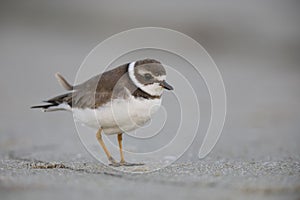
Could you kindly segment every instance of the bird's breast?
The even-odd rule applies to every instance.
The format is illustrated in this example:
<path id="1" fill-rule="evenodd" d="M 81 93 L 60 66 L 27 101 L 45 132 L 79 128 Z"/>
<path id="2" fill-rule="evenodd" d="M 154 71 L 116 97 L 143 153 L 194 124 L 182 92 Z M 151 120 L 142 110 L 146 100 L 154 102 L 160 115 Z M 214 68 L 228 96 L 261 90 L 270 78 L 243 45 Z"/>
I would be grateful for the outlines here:
<path id="1" fill-rule="evenodd" d="M 73 110 L 74 118 L 83 123 L 84 125 L 95 128 L 102 128 L 105 134 L 115 134 L 123 132 L 131 131 L 139 127 L 144 125 L 159 108 L 161 104 L 161 99 L 152 99 L 136 98 L 132 96 L 126 99 L 115 99 L 101 106 L 96 109 L 84 108 L 86 109 L 74 108 Z"/>

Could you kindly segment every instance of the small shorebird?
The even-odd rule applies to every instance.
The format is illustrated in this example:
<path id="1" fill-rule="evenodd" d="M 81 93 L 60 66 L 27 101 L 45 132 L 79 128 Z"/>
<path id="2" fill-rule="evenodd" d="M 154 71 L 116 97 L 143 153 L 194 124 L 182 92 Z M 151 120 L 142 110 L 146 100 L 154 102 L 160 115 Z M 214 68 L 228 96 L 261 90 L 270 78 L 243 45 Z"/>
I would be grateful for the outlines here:
<path id="1" fill-rule="evenodd" d="M 161 103 L 161 96 L 164 89 L 173 90 L 173 87 L 166 82 L 166 72 L 164 67 L 159 61 L 152 59 L 146 59 L 122 65 L 111 70 L 95 76 L 79 85 L 72 85 L 66 81 L 67 80 L 57 73 L 56 77 L 61 85 L 70 92 L 57 96 L 46 101 L 44 105 L 33 106 L 30 108 L 41 108 L 45 112 L 62 110 L 71 111 L 75 119 L 87 126 L 97 129 L 96 137 L 104 151 L 109 161 L 111 166 L 132 166 L 141 164 L 129 163 L 125 161 L 122 146 L 122 134 L 127 131 L 131 131 L 143 125 L 150 120 L 152 115 L 158 108 Z M 102 132 L 107 135 L 117 134 L 121 159 L 119 163 L 113 158 L 102 140 Z"/>

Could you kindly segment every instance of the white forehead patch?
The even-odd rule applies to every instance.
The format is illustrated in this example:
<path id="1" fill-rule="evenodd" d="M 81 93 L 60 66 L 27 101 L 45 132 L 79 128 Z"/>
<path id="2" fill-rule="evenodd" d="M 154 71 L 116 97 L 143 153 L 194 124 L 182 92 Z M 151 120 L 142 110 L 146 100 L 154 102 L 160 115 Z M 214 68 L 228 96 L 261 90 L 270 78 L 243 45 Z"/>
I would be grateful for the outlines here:
<path id="1" fill-rule="evenodd" d="M 166 80 L 166 75 L 162 75 L 160 76 L 156 76 L 155 78 L 160 81 Z"/>
<path id="2" fill-rule="evenodd" d="M 135 76 L 134 71 L 135 63 L 137 62 L 131 62 L 129 65 L 128 70 L 129 76 L 131 80 L 135 85 L 135 86 L 139 88 L 143 91 L 153 96 L 160 96 L 162 94 L 163 90 L 163 88 L 158 84 L 160 83 L 156 83 L 145 85 L 141 83 L 137 80 Z M 164 75 L 162 76 L 155 77 L 157 78 L 155 79 L 162 80 L 160 81 L 165 80 L 166 76 Z"/>

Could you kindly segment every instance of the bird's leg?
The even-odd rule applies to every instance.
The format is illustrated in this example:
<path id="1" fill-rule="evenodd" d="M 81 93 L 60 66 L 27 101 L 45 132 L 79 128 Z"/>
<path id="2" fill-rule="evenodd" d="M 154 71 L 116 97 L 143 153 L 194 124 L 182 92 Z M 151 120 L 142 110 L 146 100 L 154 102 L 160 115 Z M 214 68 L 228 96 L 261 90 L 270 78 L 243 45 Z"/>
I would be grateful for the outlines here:
<path id="1" fill-rule="evenodd" d="M 114 158 L 112 157 L 103 141 L 102 136 L 102 130 L 101 128 L 97 131 L 96 135 L 97 139 L 104 151 L 107 157 L 110 162 L 110 165 L 115 166 L 120 166 L 120 164 L 116 162 Z"/>
<path id="2" fill-rule="evenodd" d="M 125 161 L 124 156 L 122 145 L 122 133 L 120 133 L 119 135 L 118 133 L 118 137 L 117 135 L 118 139 L 119 147 L 121 160 L 120 161 L 120 165 L 123 166 L 134 166 L 145 165 L 142 163 L 129 163 Z"/>
<path id="3" fill-rule="evenodd" d="M 125 163 L 124 155 L 122 145 L 122 133 L 118 134 L 117 138 L 118 136 L 118 142 L 119 146 L 120 156 L 121 158 L 120 163 Z"/>

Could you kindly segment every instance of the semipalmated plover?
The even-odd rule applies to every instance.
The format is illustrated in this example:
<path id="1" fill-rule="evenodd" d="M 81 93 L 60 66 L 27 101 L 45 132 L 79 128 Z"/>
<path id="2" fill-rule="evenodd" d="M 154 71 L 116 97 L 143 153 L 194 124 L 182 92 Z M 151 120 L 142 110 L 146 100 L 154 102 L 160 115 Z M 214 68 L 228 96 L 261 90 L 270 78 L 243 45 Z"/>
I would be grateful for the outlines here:
<path id="1" fill-rule="evenodd" d="M 45 112 L 61 110 L 71 111 L 76 119 L 85 125 L 97 129 L 96 137 L 105 152 L 108 159 L 113 166 L 131 166 L 137 164 L 132 164 L 125 161 L 122 146 L 122 134 L 127 131 L 131 131 L 143 125 L 150 120 L 152 115 L 161 103 L 161 96 L 164 89 L 173 90 L 173 87 L 166 82 L 166 71 L 162 64 L 158 61 L 153 59 L 146 59 L 122 65 L 111 70 L 95 76 L 79 85 L 72 85 L 65 80 L 59 73 L 55 75 L 61 85 L 70 92 L 44 101 L 47 104 L 30 107 L 33 108 L 42 108 Z M 111 156 L 102 139 L 102 132 L 107 135 L 117 134 L 121 159 L 119 163 Z"/>

